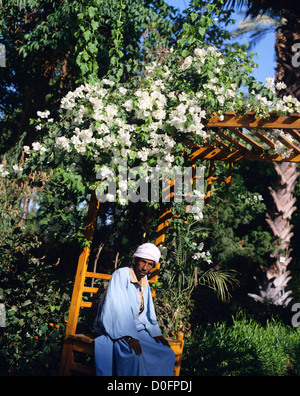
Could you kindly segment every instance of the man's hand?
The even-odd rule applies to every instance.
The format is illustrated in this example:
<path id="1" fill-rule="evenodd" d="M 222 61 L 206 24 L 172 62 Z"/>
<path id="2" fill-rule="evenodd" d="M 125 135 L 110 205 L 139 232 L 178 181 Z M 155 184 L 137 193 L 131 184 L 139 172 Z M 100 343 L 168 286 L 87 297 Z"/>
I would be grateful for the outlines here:
<path id="1" fill-rule="evenodd" d="M 157 343 L 161 342 L 162 344 L 170 347 L 170 346 L 167 340 L 161 335 L 162 336 L 158 336 L 154 337 L 154 338 Z"/>
<path id="2" fill-rule="evenodd" d="M 142 351 L 142 349 L 139 340 L 132 338 L 130 338 L 126 339 L 126 340 L 129 346 L 131 354 L 132 353 L 134 349 L 134 351 L 138 356 L 141 355 Z"/>

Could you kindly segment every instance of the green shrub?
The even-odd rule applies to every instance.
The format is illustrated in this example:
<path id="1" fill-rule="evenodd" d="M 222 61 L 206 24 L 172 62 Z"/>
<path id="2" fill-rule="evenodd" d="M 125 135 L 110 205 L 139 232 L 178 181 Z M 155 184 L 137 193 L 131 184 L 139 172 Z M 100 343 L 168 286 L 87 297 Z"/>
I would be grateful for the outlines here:
<path id="1" fill-rule="evenodd" d="M 18 265 L 10 265 L 9 270 L 1 272 L 1 289 L 6 309 L 6 327 L 0 329 L 0 373 L 6 375 L 54 375 L 58 373 L 62 342 L 65 334 L 66 318 L 70 301 L 69 296 L 66 292 L 69 287 L 53 277 L 53 268 L 43 262 L 32 257 L 27 264 L 18 261 Z"/>
<path id="2" fill-rule="evenodd" d="M 217 324 L 210 328 L 201 327 L 197 333 L 191 340 L 186 343 L 184 353 L 184 359 L 182 369 L 182 374 L 187 375 L 208 376 L 212 375 L 223 376 L 278 376 L 299 375 L 300 371 L 300 331 L 292 328 L 274 320 L 267 321 L 265 327 L 254 321 L 243 318 L 241 319 L 235 319 L 230 326 L 225 323 Z"/>
<path id="3" fill-rule="evenodd" d="M 29 177 L 11 180 L 4 178 L 0 179 L 0 301 L 4 304 L 6 312 L 5 327 L 0 327 L 0 375 L 34 375 L 57 374 L 61 352 L 61 344 L 65 331 L 65 321 L 69 306 L 69 286 L 67 282 L 59 279 L 57 268 L 43 257 L 40 250 L 41 242 L 37 235 L 33 218 L 28 208 L 30 200 L 34 199 L 34 193 L 39 190 L 33 186 L 35 182 L 39 182 L 41 189 L 47 177 L 33 173 Z M 5 160 L 2 165 L 6 165 Z"/>

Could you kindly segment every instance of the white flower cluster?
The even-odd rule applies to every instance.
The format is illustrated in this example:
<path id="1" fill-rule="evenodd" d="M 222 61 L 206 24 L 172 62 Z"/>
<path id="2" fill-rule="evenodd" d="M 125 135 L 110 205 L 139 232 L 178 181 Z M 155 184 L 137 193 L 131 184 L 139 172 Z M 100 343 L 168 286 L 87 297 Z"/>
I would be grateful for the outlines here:
<path id="1" fill-rule="evenodd" d="M 275 78 L 273 77 L 267 77 L 265 87 L 271 91 L 271 92 L 276 93 L 276 90 L 279 91 L 284 89 L 287 88 L 286 84 L 283 82 L 279 82 L 275 84 Z"/>
<path id="2" fill-rule="evenodd" d="M 253 102 L 251 108 L 249 105 L 249 110 L 252 110 L 256 112 L 257 116 L 266 116 L 270 113 L 288 114 L 295 113 L 300 113 L 300 102 L 295 98 L 290 95 L 281 97 L 277 99 L 276 103 L 268 99 L 260 94 L 255 94 Z"/>
<path id="3" fill-rule="evenodd" d="M 166 111 L 165 109 L 167 101 L 167 98 L 164 93 L 165 87 L 161 79 L 154 81 L 150 88 L 151 89 L 139 89 L 134 93 L 138 98 L 137 108 L 136 113 L 137 118 L 145 120 L 147 116 L 152 116 L 156 122 L 166 119 Z"/>
<path id="4" fill-rule="evenodd" d="M 4 178 L 5 177 L 10 173 L 5 169 L 5 165 L 1 164 L 0 165 L 0 176 Z"/>
<path id="5" fill-rule="evenodd" d="M 259 202 L 259 201 L 263 201 L 264 200 L 262 196 L 263 195 L 258 194 L 253 196 L 254 201 Z"/>
<path id="6" fill-rule="evenodd" d="M 254 195 L 250 194 L 244 195 L 246 194 L 238 194 L 239 199 L 240 199 L 246 203 L 248 205 L 253 206 L 251 207 L 256 206 L 264 200 L 261 194 L 255 193 Z"/>
<path id="7" fill-rule="evenodd" d="M 267 98 L 261 94 L 258 94 L 253 91 L 250 96 L 249 110 L 256 112 L 257 116 L 265 116 L 270 113 L 287 114 L 296 113 L 300 113 L 300 102 L 294 97 L 290 95 L 285 95 L 281 98 L 277 97 L 275 102 Z M 274 77 L 266 78 L 265 88 L 274 94 L 286 88 L 285 83 L 279 82 L 275 86 Z"/>
<path id="8" fill-rule="evenodd" d="M 209 264 L 211 264 L 212 263 L 210 251 L 203 251 L 204 245 L 204 243 L 202 242 L 197 246 L 198 245 L 194 242 L 193 244 L 197 251 L 196 252 L 192 257 L 193 260 L 204 260 Z"/>
<path id="9" fill-rule="evenodd" d="M 222 58 L 222 54 L 221 52 L 217 50 L 217 48 L 213 46 L 209 46 L 207 49 L 201 48 L 196 48 L 194 51 L 194 56 L 188 56 L 184 61 L 180 68 L 181 71 L 185 71 L 191 67 L 192 65 L 196 70 L 198 74 L 200 74 L 202 69 L 202 65 L 204 64 L 206 59 L 208 55 L 211 55 L 217 58 L 219 58 L 218 63 L 219 66 L 223 66 L 225 63 L 224 59 Z"/>
<path id="10" fill-rule="evenodd" d="M 190 129 L 199 134 L 202 133 L 201 123 L 201 118 L 205 118 L 206 113 L 205 104 L 207 98 L 211 97 L 215 98 L 221 110 L 226 103 L 228 110 L 234 109 L 235 99 L 238 95 L 238 87 L 236 83 L 226 84 L 222 83 L 220 73 L 224 71 L 225 63 L 225 59 L 220 51 L 218 51 L 216 47 L 210 46 L 206 49 L 202 48 L 196 48 L 194 51 L 194 56 L 189 56 L 186 58 L 181 66 L 181 71 L 185 71 L 192 68 L 197 74 L 201 74 L 203 70 L 206 61 L 210 62 L 213 60 L 214 67 L 210 71 L 215 76 L 208 79 L 208 81 L 202 85 L 202 89 L 195 94 L 195 100 L 190 106 L 196 105 L 197 111 L 195 112 L 191 111 L 191 114 L 196 114 L 197 116 L 194 123 L 196 125 L 191 125 Z M 207 137 L 204 133 L 202 137 L 206 138 Z M 200 130 L 196 127 L 200 125 Z M 202 109 L 198 108 L 202 105 Z"/>
<path id="11" fill-rule="evenodd" d="M 50 111 L 48 110 L 44 111 L 46 112 L 37 111 L 37 114 L 39 118 L 45 118 L 47 119 L 49 117 L 50 113 Z"/>
<path id="12" fill-rule="evenodd" d="M 281 129 L 277 129 L 270 131 L 266 130 L 258 129 L 258 132 L 265 135 L 267 138 L 273 142 L 275 147 L 272 150 L 272 152 L 280 156 L 285 159 L 288 158 L 292 154 L 293 150 L 286 145 L 281 141 L 277 138 L 280 137 L 284 138 L 290 142 L 295 144 L 298 145 L 298 142 L 294 140 L 294 139 L 289 133 L 285 132 Z M 261 143 L 263 147 L 267 150 L 270 149 L 269 145 L 265 143 Z"/>
<path id="13" fill-rule="evenodd" d="M 38 142 L 33 142 L 32 145 L 32 149 L 35 153 L 36 152 L 40 154 L 44 154 L 43 153 L 47 152 L 47 148 Z"/>
<path id="14" fill-rule="evenodd" d="M 202 93 L 197 93 L 195 98 L 189 98 L 184 92 L 179 95 L 180 104 L 174 109 L 170 113 L 170 117 L 167 122 L 173 127 L 177 130 L 183 133 L 195 133 L 196 135 L 200 135 L 205 139 L 207 136 L 206 132 L 203 130 L 204 126 L 203 121 L 206 116 L 206 112 L 199 105 L 199 100 Z M 189 124 L 188 119 L 192 120 Z"/>
<path id="15" fill-rule="evenodd" d="M 272 111 L 276 113 L 300 113 L 300 102 L 294 97 L 290 95 L 286 96 L 283 96 L 283 98 L 278 99 L 278 102 L 272 106 Z"/>
<path id="16" fill-rule="evenodd" d="M 55 138 L 54 147 L 58 150 L 79 155 L 85 155 L 88 151 L 93 153 L 96 162 L 101 163 L 101 159 L 104 153 L 111 155 L 111 164 L 116 163 L 120 157 L 138 158 L 143 162 L 147 162 L 150 157 L 156 159 L 158 167 L 163 171 L 171 165 L 175 158 L 170 153 L 176 142 L 172 137 L 164 131 L 165 126 L 163 121 L 166 117 L 166 106 L 169 99 L 165 94 L 165 87 L 160 79 L 154 81 L 149 89 L 136 89 L 130 97 L 125 87 L 112 88 L 115 84 L 106 79 L 101 84 L 91 85 L 82 85 L 74 91 L 67 94 L 61 101 L 61 109 L 62 115 L 66 112 L 68 118 L 73 117 L 74 128 L 68 131 L 52 132 L 52 137 Z M 34 142 L 31 149 L 27 146 L 23 149 L 28 154 L 37 152 L 41 154 L 52 149 L 38 142 Z M 137 132 L 143 122 L 145 127 L 139 129 L 148 136 L 147 143 L 143 145 L 139 143 L 140 138 Z M 48 112 L 43 113 L 39 112 L 41 119 L 49 116 Z M 151 122 L 147 122 L 147 118 L 151 117 Z M 132 123 L 132 119 L 136 120 L 137 123 Z"/>
<path id="17" fill-rule="evenodd" d="M 24 169 L 20 166 L 15 164 L 14 166 L 13 164 L 13 169 L 15 173 L 19 175 L 22 174 L 23 170 Z"/>
<path id="18" fill-rule="evenodd" d="M 9 173 L 8 169 L 5 164 L 0 164 L 0 177 L 5 178 Z M 21 175 L 23 171 L 23 167 L 20 166 L 16 164 L 12 166 L 13 172 L 17 175 Z"/>

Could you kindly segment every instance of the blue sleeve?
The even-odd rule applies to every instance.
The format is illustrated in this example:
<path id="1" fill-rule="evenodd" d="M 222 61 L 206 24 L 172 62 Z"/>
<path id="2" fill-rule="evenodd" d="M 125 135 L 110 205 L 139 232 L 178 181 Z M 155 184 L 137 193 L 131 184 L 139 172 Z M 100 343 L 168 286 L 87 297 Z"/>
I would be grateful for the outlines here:
<path id="1" fill-rule="evenodd" d="M 128 291 L 129 277 L 128 268 L 123 268 L 114 272 L 109 283 L 100 315 L 100 321 L 106 332 L 112 339 L 118 339 L 126 336 L 130 336 L 138 340 L 138 334 L 134 317 L 132 310 L 132 305 Z"/>
<path id="2" fill-rule="evenodd" d="M 150 288 L 149 285 L 145 291 L 146 302 L 145 311 L 147 319 L 144 324 L 148 333 L 153 337 L 162 335 L 157 321 L 152 297 Z"/>

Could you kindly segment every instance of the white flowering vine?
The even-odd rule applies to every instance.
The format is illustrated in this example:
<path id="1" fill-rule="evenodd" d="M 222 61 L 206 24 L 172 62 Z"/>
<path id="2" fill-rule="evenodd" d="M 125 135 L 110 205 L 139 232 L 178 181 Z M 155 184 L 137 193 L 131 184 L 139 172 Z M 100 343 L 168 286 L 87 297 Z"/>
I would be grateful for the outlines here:
<path id="1" fill-rule="evenodd" d="M 222 118 L 226 111 L 233 111 L 240 114 L 253 110 L 257 116 L 265 116 L 270 113 L 288 114 L 300 111 L 300 103 L 294 98 L 287 96 L 280 98 L 276 96 L 277 90 L 285 88 L 280 84 L 274 85 L 273 79 L 268 79 L 265 87 L 255 82 L 249 75 L 251 68 L 251 62 L 241 50 L 228 50 L 223 53 L 214 46 L 204 46 L 195 49 L 185 57 L 174 51 L 170 51 L 160 63 L 154 62 L 146 65 L 139 76 L 124 84 L 105 79 L 93 85 L 82 85 L 70 92 L 61 100 L 59 116 L 50 118 L 50 111 L 38 112 L 36 128 L 43 131 L 43 139 L 33 143 L 31 147 L 25 146 L 24 151 L 27 156 L 23 168 L 39 166 L 55 167 L 62 163 L 74 172 L 83 176 L 92 185 L 97 170 L 102 169 L 103 177 L 108 176 L 108 169 L 114 169 L 120 160 L 126 160 L 129 167 L 141 165 L 145 173 L 151 167 L 156 167 L 159 173 L 168 172 L 174 165 L 184 165 L 184 156 L 191 148 L 184 143 L 187 135 L 190 141 L 200 144 L 205 140 L 213 139 L 215 135 L 205 128 L 205 123 L 215 112 Z M 281 156 L 289 155 L 285 148 L 278 145 L 275 149 Z M 2 166 L 0 173 L 2 177 L 7 176 L 7 170 Z M 21 173 L 24 169 L 14 168 L 15 173 Z M 201 220 L 201 213 L 195 213 L 196 218 Z M 248 89 L 249 95 L 245 97 L 244 88 Z"/>

